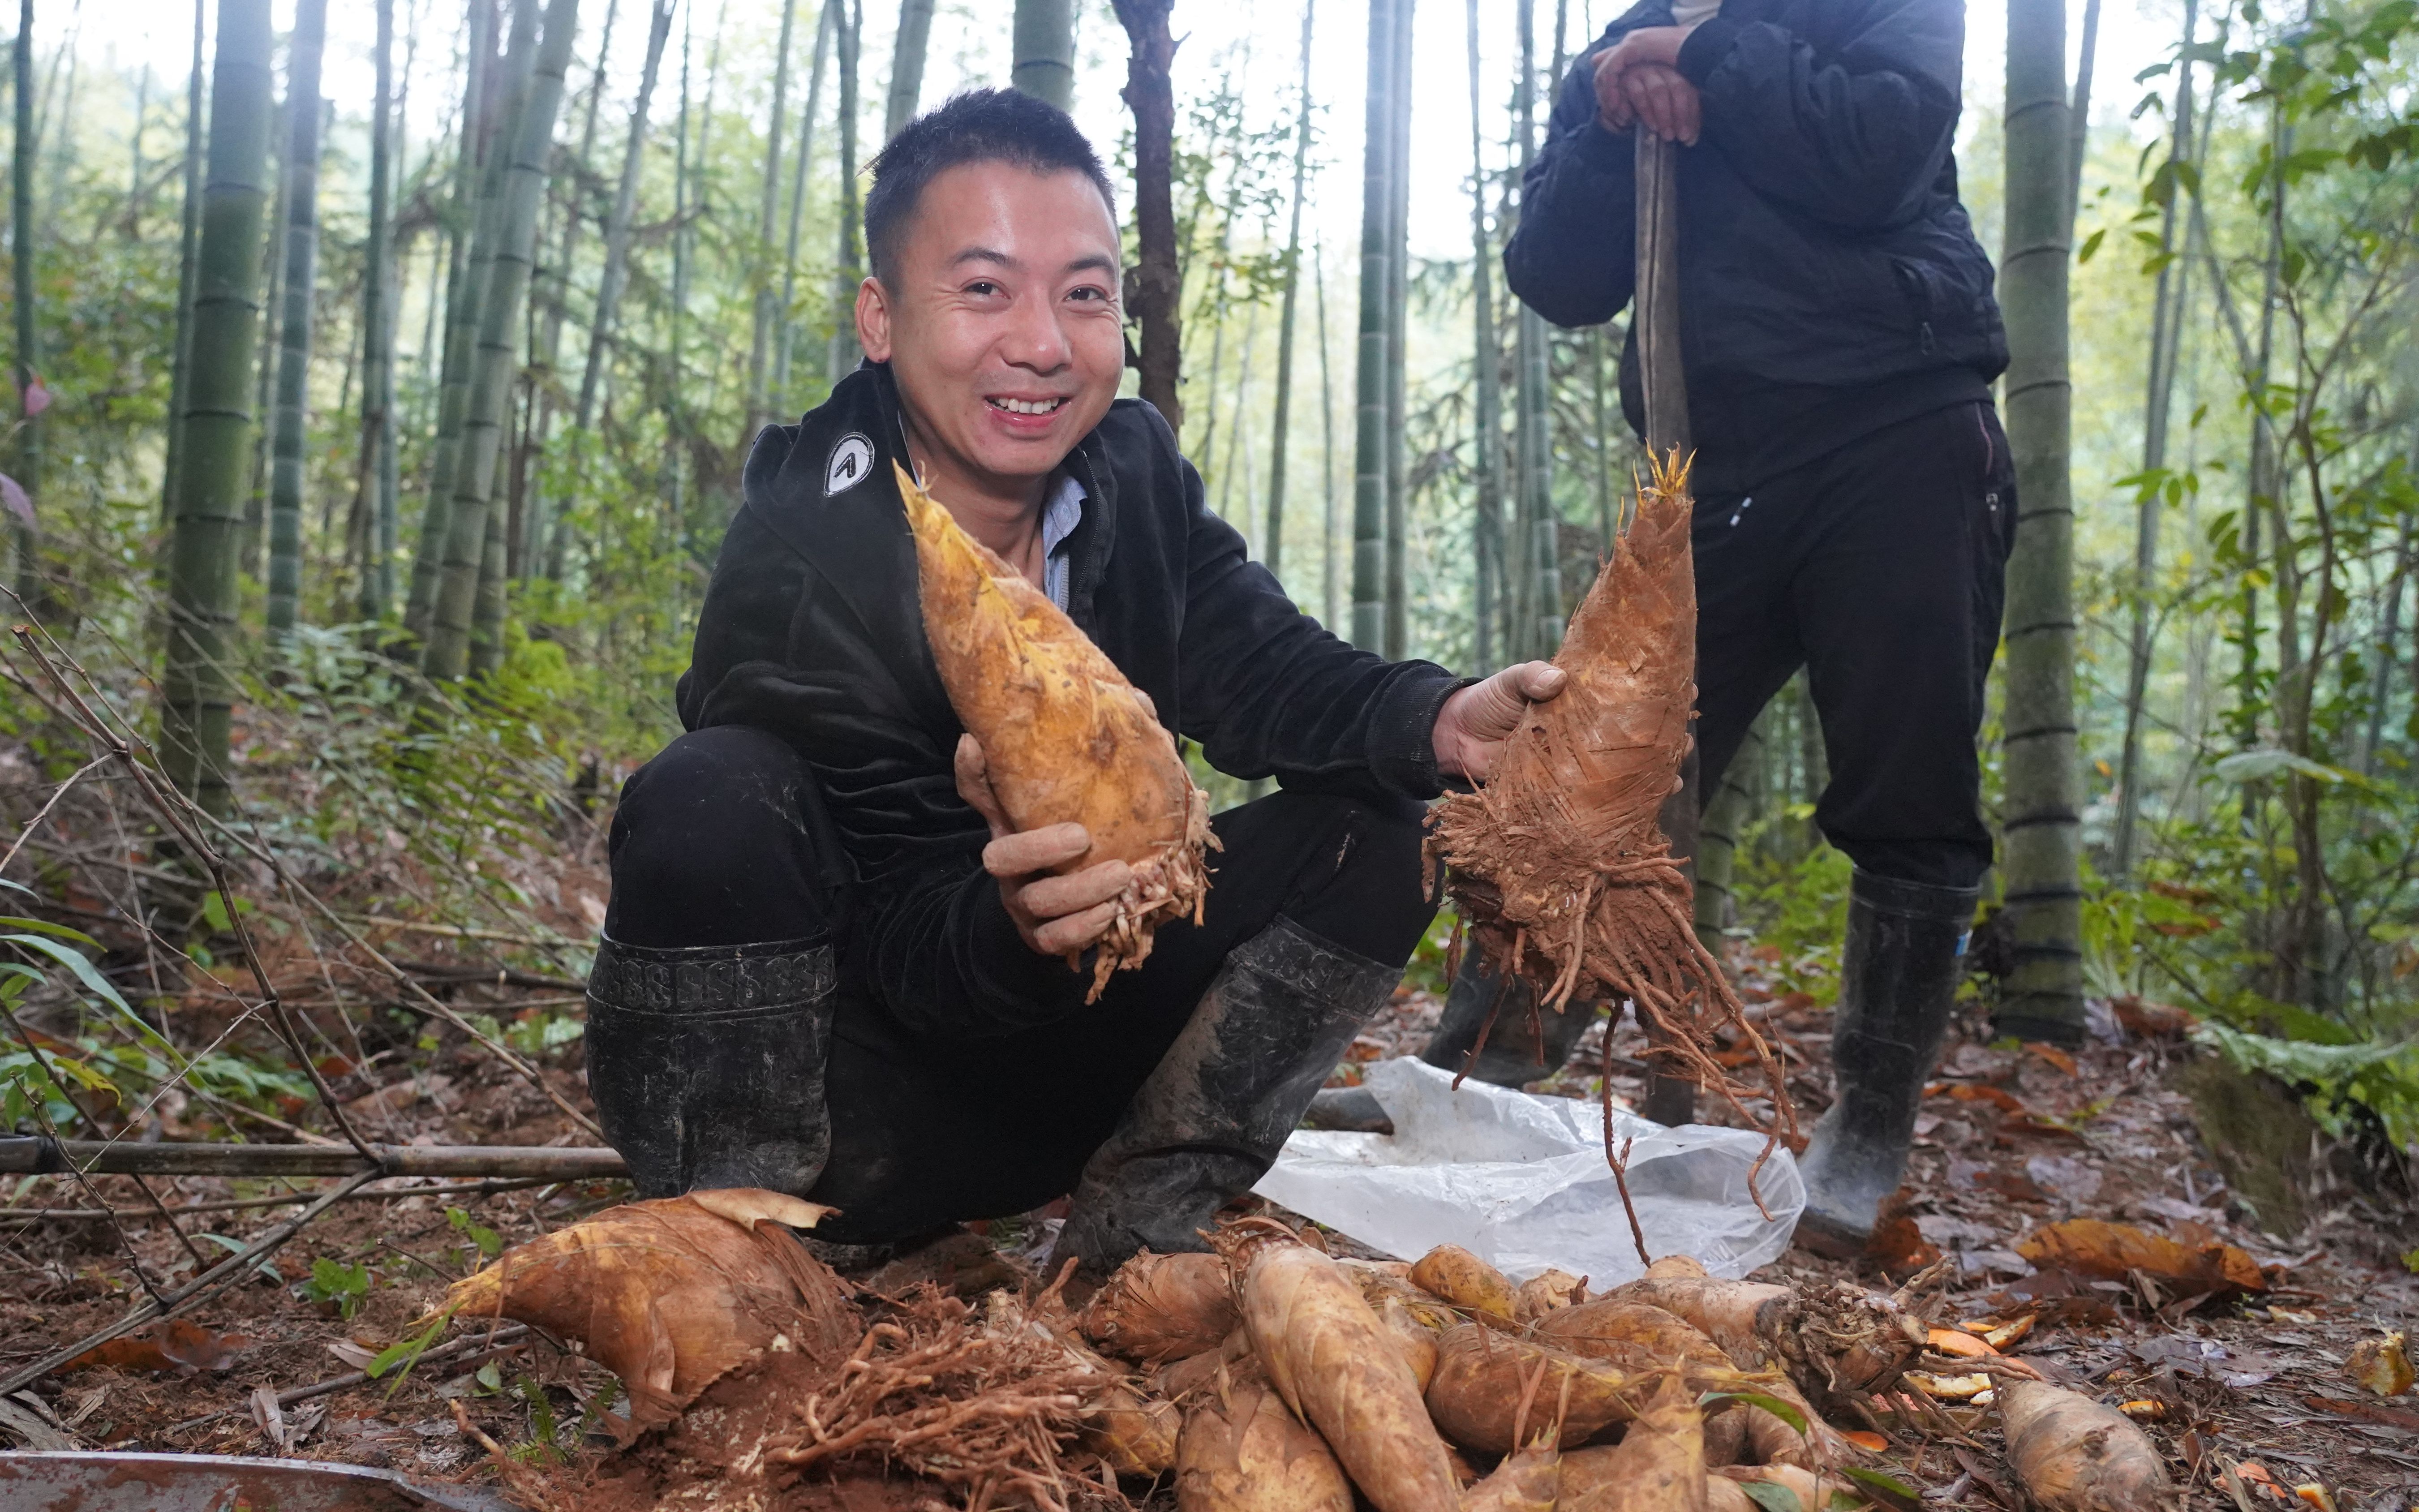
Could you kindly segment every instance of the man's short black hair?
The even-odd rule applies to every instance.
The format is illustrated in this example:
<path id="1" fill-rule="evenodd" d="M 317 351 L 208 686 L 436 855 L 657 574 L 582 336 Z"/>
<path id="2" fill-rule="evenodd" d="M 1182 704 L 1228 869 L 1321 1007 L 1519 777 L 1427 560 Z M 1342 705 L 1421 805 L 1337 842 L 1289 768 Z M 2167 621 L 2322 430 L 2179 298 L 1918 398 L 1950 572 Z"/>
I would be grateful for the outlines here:
<path id="1" fill-rule="evenodd" d="M 898 255 L 900 241 L 928 183 L 941 172 L 972 162 L 1006 162 L 1042 175 L 1069 170 L 1084 175 L 1101 193 L 1114 221 L 1117 201 L 1098 152 L 1066 113 L 1036 97 L 1011 89 L 987 88 L 962 93 L 903 127 L 872 162 L 873 182 L 864 207 L 864 224 L 870 264 L 875 278 L 886 280 Z"/>

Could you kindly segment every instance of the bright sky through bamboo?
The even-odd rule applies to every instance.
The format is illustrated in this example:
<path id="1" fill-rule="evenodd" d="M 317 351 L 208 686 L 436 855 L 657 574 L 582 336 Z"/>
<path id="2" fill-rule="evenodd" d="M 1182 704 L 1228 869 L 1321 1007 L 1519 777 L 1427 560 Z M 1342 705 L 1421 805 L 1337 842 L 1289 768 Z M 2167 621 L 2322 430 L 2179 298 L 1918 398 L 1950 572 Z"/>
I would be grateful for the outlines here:
<path id="1" fill-rule="evenodd" d="M 1468 238 L 1466 68 L 1460 7 L 1431 0 L 1419 7 L 1410 229 L 1414 255 L 1466 258 Z M 1184 41 L 1176 66 L 1180 124 L 1188 99 L 1213 86 L 1223 63 L 1250 47 L 1249 67 L 1238 67 L 1256 125 L 1290 116 L 1300 9 L 1278 0 L 1241 5 L 1179 0 L 1173 23 Z M 1319 239 L 1330 248 L 1350 245 L 1358 224 L 1357 135 L 1361 117 L 1363 8 L 1348 5 L 1319 8 L 1315 75 L 1324 112 L 1309 214 Z M 90 63 L 135 67 L 146 55 L 160 79 L 182 82 L 188 60 L 190 12 L 183 0 L 81 0 L 79 54 Z M 2132 77 L 2171 47 L 2179 8 L 2167 0 L 2104 0 L 2093 116 L 2103 123 L 2130 110 L 2141 92 Z M 936 9 L 923 98 L 928 105 L 962 88 L 1006 80 L 1009 46 L 1004 11 L 946 0 Z M 1117 142 L 1128 122 L 1117 91 L 1124 77 L 1124 38 L 1103 0 L 1084 0 L 1078 24 L 1077 119 L 1104 146 Z M 324 88 L 338 109 L 337 143 L 362 135 L 374 82 L 369 55 L 375 20 L 368 5 L 331 7 Z M 425 87 L 430 69 L 451 69 L 462 8 L 459 0 L 397 0 L 398 50 L 411 10 L 425 7 L 419 82 L 412 90 L 410 131 L 416 147 L 440 128 L 455 90 Z M 1965 79 L 1970 101 L 1962 134 L 1995 130 L 2005 23 L 2005 0 L 1969 0 Z M 779 11 L 778 0 L 729 0 L 728 56 L 766 74 Z M 897 5 L 869 4 L 866 61 L 871 82 L 886 76 Z M 614 39 L 615 100 L 625 110 L 644 50 L 641 19 Z M 1499 75 L 1512 67 L 1511 0 L 1485 0 L 1481 11 L 1502 20 L 1484 41 Z M 1571 0 L 1569 42 L 1575 48 L 1623 8 L 1612 0 Z M 572 88 L 581 90 L 604 8 L 586 8 Z M 702 55 L 723 0 L 687 0 L 697 6 L 697 44 Z M 54 38 L 65 27 L 67 5 L 47 0 Z M 281 41 L 291 21 L 292 0 L 280 0 L 274 10 Z M 2082 0 L 2071 0 L 2070 48 L 2078 47 Z M 1508 108 L 1499 107 L 1487 133 L 1500 142 L 1508 131 Z M 882 89 L 867 90 L 869 119 L 878 119 Z M 150 151 L 165 154 L 172 145 L 157 131 Z M 1540 5 L 1540 26 L 1550 26 L 1552 6 Z"/>

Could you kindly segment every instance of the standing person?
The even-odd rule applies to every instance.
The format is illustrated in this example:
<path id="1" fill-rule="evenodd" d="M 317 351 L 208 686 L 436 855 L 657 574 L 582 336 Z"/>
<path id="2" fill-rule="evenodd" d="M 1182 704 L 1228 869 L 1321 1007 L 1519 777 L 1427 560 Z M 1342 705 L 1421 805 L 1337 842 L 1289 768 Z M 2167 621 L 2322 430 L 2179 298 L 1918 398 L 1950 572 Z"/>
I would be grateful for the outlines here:
<path id="1" fill-rule="evenodd" d="M 1354 649 L 1299 610 L 1205 500 L 1201 480 L 1151 405 L 1116 396 L 1124 363 L 1120 237 L 1105 170 L 1062 111 L 1017 91 L 975 91 L 903 127 L 874 163 L 855 327 L 867 359 L 813 413 L 759 435 L 676 697 L 685 733 L 627 782 L 610 832 L 611 899 L 590 987 L 589 1081 L 605 1131 L 649 1197 L 702 1186 L 770 1186 L 837 1207 L 817 1237 L 891 1245 L 1072 1196 L 1056 1249 L 1096 1281 L 1137 1250 L 1202 1250 L 1201 1228 L 1259 1179 L 1355 1032 L 1390 996 L 1434 909 L 1421 857 L 1423 803 L 1450 779 L 1481 780 L 1530 702 L 1556 695 L 1564 674 L 1530 662 L 1479 682 Z M 1131 872 L 1121 860 L 1054 875 L 1090 848 L 1078 824 L 1012 832 L 992 795 L 984 752 L 953 713 L 924 633 L 916 559 L 893 466 L 910 468 L 960 525 L 1055 601 L 1209 762 L 1240 778 L 1279 777 L 1280 792 L 1212 817 L 1220 846 L 1202 918 L 1163 924 L 1147 961 L 1086 1002 L 1091 968 L 1070 969 L 1107 930 Z"/>
<path id="2" fill-rule="evenodd" d="M 1810 1196 L 1798 1242 L 1834 1254 L 1860 1250 L 1903 1172 L 1922 1083 L 1943 1041 L 1992 840 L 1980 808 L 1977 743 L 2016 516 L 2012 464 L 1989 393 L 2008 356 L 1989 264 L 1959 200 L 1951 146 L 1960 109 L 1963 0 L 1643 0 L 1613 23 L 1563 81 L 1545 146 L 1525 176 L 1519 229 L 1504 254 L 1509 286 L 1534 310 L 1566 328 L 1608 321 L 1632 299 L 1635 267 L 1635 131 L 1677 140 L 1681 347 L 1695 451 L 1700 791 L 1711 794 L 1764 703 L 1805 667 L 1832 773 L 1814 814 L 1826 839 L 1855 862 L 1833 1051 L 1838 1091 L 1801 1161 Z M 1620 363 L 1624 413 L 1644 432 L 1635 341 Z M 2028 1038 L 2054 1034 L 2046 1024 L 2001 1025 Z"/>

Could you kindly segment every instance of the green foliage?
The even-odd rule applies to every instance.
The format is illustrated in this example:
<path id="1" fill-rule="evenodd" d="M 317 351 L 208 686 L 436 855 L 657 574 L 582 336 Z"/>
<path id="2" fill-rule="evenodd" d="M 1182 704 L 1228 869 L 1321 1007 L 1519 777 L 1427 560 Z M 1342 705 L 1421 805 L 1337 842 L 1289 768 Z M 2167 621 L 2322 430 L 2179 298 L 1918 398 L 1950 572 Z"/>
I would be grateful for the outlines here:
<path id="1" fill-rule="evenodd" d="M 477 1223 L 467 1211 L 455 1207 L 445 1210 L 448 1222 L 452 1228 L 470 1242 L 481 1260 L 492 1260 L 502 1252 L 503 1241 L 496 1231 Z"/>
<path id="2" fill-rule="evenodd" d="M 2304 1037 L 2286 1038 L 2242 1031 L 2213 1022 L 2203 1025 L 2198 1037 L 2242 1070 L 2267 1072 L 2302 1090 L 2311 1114 L 2330 1134 L 2340 1139 L 2356 1132 L 2345 1104 L 2357 1103 L 2381 1119 L 2390 1138 L 2403 1147 L 2419 1136 L 2419 1039 L 2334 1043 L 2316 1039 L 2330 1026 L 2304 1022 L 2295 1026 Z"/>
<path id="3" fill-rule="evenodd" d="M 297 1288 L 305 1301 L 336 1306 L 339 1318 L 351 1319 L 371 1288 L 372 1275 L 366 1263 L 346 1265 L 325 1256 L 314 1260 L 310 1275 Z"/>
<path id="4" fill-rule="evenodd" d="M 1836 998 L 1853 864 L 1844 854 L 1822 843 L 1798 858 L 1774 857 L 1750 845 L 1742 845 L 1735 862 L 1733 885 L 1742 924 L 1749 928 L 1769 962 L 1768 972 L 1773 983 L 1783 991 L 1804 992 L 1825 1004 Z"/>

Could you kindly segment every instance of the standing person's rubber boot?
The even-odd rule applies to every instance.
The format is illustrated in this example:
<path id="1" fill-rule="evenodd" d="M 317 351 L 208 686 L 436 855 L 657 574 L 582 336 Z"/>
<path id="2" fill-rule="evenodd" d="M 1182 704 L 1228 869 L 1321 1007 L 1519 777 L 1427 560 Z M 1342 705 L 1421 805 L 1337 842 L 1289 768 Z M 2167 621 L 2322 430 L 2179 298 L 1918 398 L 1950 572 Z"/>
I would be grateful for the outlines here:
<path id="1" fill-rule="evenodd" d="M 1799 1165 L 1809 1196 L 1794 1242 L 1817 1253 L 1849 1258 L 1865 1251 L 1883 1202 L 1898 1191 L 1907 1160 L 1924 1083 L 1934 1064 L 1949 1020 L 1979 889 L 1947 887 L 1879 877 L 1859 870 L 1853 874 L 1839 1002 L 1834 1027 L 1835 1102 L 1817 1124 Z"/>
<path id="2" fill-rule="evenodd" d="M 1342 949 L 1282 917 L 1232 950 L 1174 1042 L 1134 1096 L 1116 1128 L 1085 1166 L 1053 1257 L 1053 1269 L 1073 1256 L 1085 1279 L 1099 1281 L 1144 1246 L 1160 1253 L 1206 1250 L 1200 1231 L 1210 1227 L 1219 1209 L 1260 1180 L 1357 1030 L 1388 1000 L 1402 970 Z"/>
<path id="3" fill-rule="evenodd" d="M 1532 1034 L 1529 1014 L 1535 989 L 1525 980 L 1509 981 L 1488 969 L 1482 951 L 1473 945 L 1465 950 L 1461 965 L 1451 985 L 1437 1028 L 1420 1057 L 1425 1063 L 1455 1073 L 1500 1087 L 1520 1088 L 1558 1072 L 1595 1016 L 1596 1004 L 1574 1000 L 1560 1013 L 1540 1007 L 1537 1017 L 1542 1038 Z M 1309 1128 L 1347 1132 L 1392 1134 L 1394 1125 L 1373 1093 L 1364 1087 L 1321 1088 L 1314 1097 L 1303 1122 Z M 1485 1044 L 1473 1060 L 1470 1052 L 1500 998 L 1502 1006 Z"/>
<path id="4" fill-rule="evenodd" d="M 755 1187 L 804 1196 L 822 1175 L 831 1143 L 824 1086 L 837 998 L 834 949 L 821 938 L 678 949 L 634 947 L 605 937 L 600 942 L 587 994 L 586 1061 L 590 1090 L 608 1141 L 624 1154 L 639 1197 L 670 1196 L 693 1188 Z"/>

